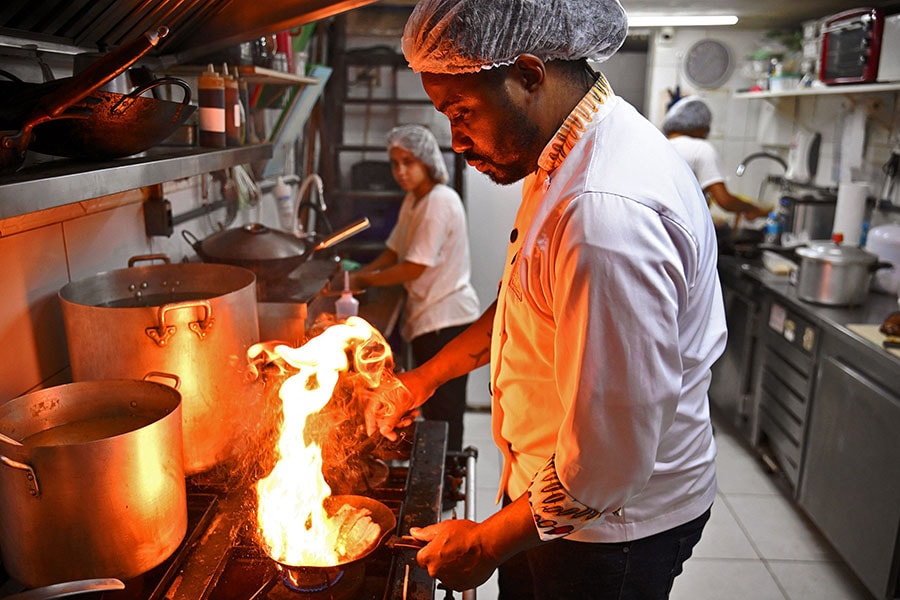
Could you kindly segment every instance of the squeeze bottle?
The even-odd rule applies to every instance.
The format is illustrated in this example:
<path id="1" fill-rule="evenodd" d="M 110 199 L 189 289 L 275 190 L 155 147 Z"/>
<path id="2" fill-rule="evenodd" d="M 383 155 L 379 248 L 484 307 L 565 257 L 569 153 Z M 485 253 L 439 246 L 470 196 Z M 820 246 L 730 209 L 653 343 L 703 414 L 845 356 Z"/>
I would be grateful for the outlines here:
<path id="1" fill-rule="evenodd" d="M 356 316 L 358 312 L 359 301 L 354 298 L 349 286 L 349 271 L 344 271 L 344 288 L 341 295 L 335 304 L 336 316 L 338 320 L 343 320 L 350 316 Z"/>
<path id="2" fill-rule="evenodd" d="M 226 147 L 225 80 L 214 71 L 213 64 L 209 64 L 207 70 L 198 76 L 199 132 L 199 146 L 214 147 L 222 148 Z"/>
<path id="3" fill-rule="evenodd" d="M 272 191 L 276 204 L 280 228 L 285 231 L 295 234 L 295 224 L 294 205 L 291 187 L 284 183 L 283 177 L 279 176 Z"/>

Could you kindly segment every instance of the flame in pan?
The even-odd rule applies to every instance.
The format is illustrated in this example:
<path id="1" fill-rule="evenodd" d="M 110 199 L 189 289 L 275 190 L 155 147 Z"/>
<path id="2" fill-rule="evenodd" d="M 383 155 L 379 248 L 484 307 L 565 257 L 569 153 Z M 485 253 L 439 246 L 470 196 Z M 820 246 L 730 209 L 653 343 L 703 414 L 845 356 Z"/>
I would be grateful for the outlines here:
<path id="1" fill-rule="evenodd" d="M 279 392 L 283 407 L 284 420 L 277 448 L 279 457 L 272 472 L 257 483 L 257 521 L 261 541 L 267 554 L 280 563 L 295 566 L 332 566 L 342 562 L 345 549 L 338 538 L 341 522 L 327 513 L 322 503 L 332 492 L 322 473 L 322 447 L 305 428 L 308 417 L 323 409 L 331 398 L 342 372 L 351 371 L 362 380 L 360 387 L 373 391 L 380 387 L 384 373 L 391 373 L 393 362 L 390 347 L 379 332 L 363 319 L 351 316 L 345 322 L 332 325 L 297 349 L 281 344 L 274 349 L 281 358 L 299 371 L 284 381 Z"/>

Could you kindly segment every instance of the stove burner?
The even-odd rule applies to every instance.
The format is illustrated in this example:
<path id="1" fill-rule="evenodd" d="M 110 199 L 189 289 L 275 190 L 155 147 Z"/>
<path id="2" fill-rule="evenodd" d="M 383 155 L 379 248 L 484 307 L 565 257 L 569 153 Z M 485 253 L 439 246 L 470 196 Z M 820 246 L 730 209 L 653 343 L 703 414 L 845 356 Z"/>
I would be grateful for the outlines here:
<path id="1" fill-rule="evenodd" d="M 361 562 L 334 567 L 293 567 L 279 564 L 280 578 L 282 585 L 273 586 L 264 597 L 268 600 L 349 600 L 357 598 L 363 585 L 365 574 L 365 565 Z"/>
<path id="2" fill-rule="evenodd" d="M 282 582 L 291 590 L 299 592 L 319 592 L 337 585 L 345 575 L 345 570 L 339 566 L 327 567 L 308 567 L 279 565 Z"/>

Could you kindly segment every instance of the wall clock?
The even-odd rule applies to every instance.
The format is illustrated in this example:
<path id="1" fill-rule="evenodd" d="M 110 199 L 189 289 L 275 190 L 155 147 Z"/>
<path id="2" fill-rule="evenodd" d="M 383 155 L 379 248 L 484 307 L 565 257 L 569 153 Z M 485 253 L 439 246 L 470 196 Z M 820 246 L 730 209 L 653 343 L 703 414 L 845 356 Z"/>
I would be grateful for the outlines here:
<path id="1" fill-rule="evenodd" d="M 733 67 L 733 62 L 730 49 L 724 43 L 711 39 L 704 39 L 695 43 L 690 47 L 685 55 L 683 65 L 685 75 L 691 83 L 702 89 L 710 89 L 719 87 L 726 82 L 730 75 Z"/>

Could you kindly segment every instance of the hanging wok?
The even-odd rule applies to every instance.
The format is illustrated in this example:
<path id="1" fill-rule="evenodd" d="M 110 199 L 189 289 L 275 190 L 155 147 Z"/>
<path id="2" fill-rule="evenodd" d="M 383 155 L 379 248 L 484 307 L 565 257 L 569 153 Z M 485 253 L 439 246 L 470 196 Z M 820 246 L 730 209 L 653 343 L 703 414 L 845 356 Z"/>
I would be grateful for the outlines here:
<path id="1" fill-rule="evenodd" d="M 61 118 L 43 123 L 35 127 L 29 149 L 49 155 L 92 160 L 105 160 L 133 155 L 144 151 L 163 141 L 189 118 L 198 108 L 190 104 L 191 88 L 185 81 L 171 76 L 154 80 L 126 94 L 97 90 L 77 104 L 73 108 L 84 107 L 88 111 L 85 117 Z M 164 85 L 175 85 L 183 90 L 182 102 L 175 102 L 142 96 L 145 92 Z"/>
<path id="2" fill-rule="evenodd" d="M 13 170 L 21 166 L 32 138 L 34 129 L 41 124 L 64 116 L 69 108 L 123 72 L 152 48 L 169 32 L 168 27 L 159 27 L 118 48 L 91 65 L 76 76 L 64 81 L 48 93 L 42 96 L 33 104 L 27 106 L 28 111 L 13 123 L 5 121 L 0 126 L 0 171 Z"/>
<path id="3" fill-rule="evenodd" d="M 261 282 L 276 282 L 288 276 L 292 271 L 311 258 L 316 251 L 329 248 L 344 240 L 365 230 L 370 226 L 369 218 L 362 218 L 320 240 L 300 238 L 286 232 L 270 228 L 260 223 L 251 223 L 247 225 L 218 232 L 202 240 L 186 230 L 182 230 L 182 235 L 204 262 L 221 263 L 244 267 L 253 271 Z"/>

